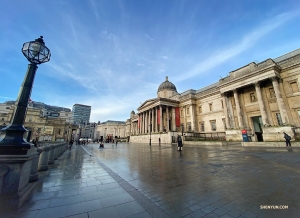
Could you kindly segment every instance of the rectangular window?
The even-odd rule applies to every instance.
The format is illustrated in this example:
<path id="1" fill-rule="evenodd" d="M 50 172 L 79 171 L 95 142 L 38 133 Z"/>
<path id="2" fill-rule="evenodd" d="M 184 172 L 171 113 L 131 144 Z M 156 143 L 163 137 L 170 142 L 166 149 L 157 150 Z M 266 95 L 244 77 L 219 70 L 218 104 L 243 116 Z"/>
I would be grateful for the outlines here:
<path id="1" fill-rule="evenodd" d="M 297 82 L 295 81 L 296 82 L 291 82 L 290 85 L 293 93 L 299 92 L 299 88 Z"/>
<path id="2" fill-rule="evenodd" d="M 204 122 L 201 122 L 200 125 L 201 132 L 204 132 L 205 130 Z"/>
<path id="3" fill-rule="evenodd" d="M 222 100 L 221 103 L 222 109 L 224 109 L 224 105 Z"/>
<path id="4" fill-rule="evenodd" d="M 192 131 L 191 127 L 191 123 L 187 123 L 187 127 L 188 131 Z"/>
<path id="5" fill-rule="evenodd" d="M 186 110 L 188 111 L 186 111 L 188 116 L 190 113 L 190 108 L 188 106 Z"/>
<path id="6" fill-rule="evenodd" d="M 181 113 L 180 113 L 182 117 L 183 115 L 183 110 L 181 108 Z"/>
<path id="7" fill-rule="evenodd" d="M 209 110 L 212 111 L 213 109 L 213 104 L 211 102 L 209 105 Z"/>
<path id="8" fill-rule="evenodd" d="M 275 93 L 274 88 L 270 88 L 269 91 L 271 99 L 272 98 L 276 98 L 276 97 Z"/>
<path id="9" fill-rule="evenodd" d="M 280 125 L 281 126 L 282 124 L 283 126 L 283 124 L 280 113 L 276 113 L 276 118 L 279 126 Z"/>
<path id="10" fill-rule="evenodd" d="M 202 113 L 202 106 L 199 106 L 198 109 L 199 113 Z"/>
<path id="11" fill-rule="evenodd" d="M 210 122 L 211 126 L 211 130 L 214 131 L 216 131 L 216 120 L 211 120 Z"/>

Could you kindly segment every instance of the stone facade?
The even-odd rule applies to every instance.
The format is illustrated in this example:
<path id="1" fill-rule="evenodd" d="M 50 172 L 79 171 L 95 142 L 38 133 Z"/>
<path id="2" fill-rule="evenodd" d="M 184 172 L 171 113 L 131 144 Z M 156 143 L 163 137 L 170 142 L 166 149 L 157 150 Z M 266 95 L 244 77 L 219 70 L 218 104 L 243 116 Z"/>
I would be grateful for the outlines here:
<path id="1" fill-rule="evenodd" d="M 70 120 L 63 117 L 49 117 L 41 115 L 42 109 L 29 105 L 27 111 L 24 126 L 28 131 L 27 140 L 32 141 L 30 140 L 36 139 L 39 141 L 64 141 L 74 138 L 75 132 L 78 126 L 71 123 L 70 124 Z M 0 106 L 0 129 L 1 129 L 10 123 L 15 109 L 15 105 L 13 104 L 2 103 Z M 68 111 L 63 111 L 60 113 L 65 113 L 69 115 Z"/>
<path id="2" fill-rule="evenodd" d="M 225 133 L 227 141 L 242 141 L 241 129 L 247 130 L 249 141 L 277 141 L 283 139 L 283 131 L 294 137 L 293 127 L 300 127 L 300 49 L 299 49 L 274 59 L 268 59 L 259 63 L 251 63 L 229 73 L 229 76 L 221 79 L 217 82 L 199 90 L 188 90 L 182 93 L 178 93 L 174 84 L 168 81 L 168 78 L 159 86 L 156 98 L 147 100 L 137 109 L 137 113 L 131 111 L 130 118 L 126 121 L 127 131 L 137 141 L 145 143 L 149 141 L 149 136 L 146 141 L 144 135 L 150 135 L 150 131 L 155 134 L 166 132 L 170 132 L 190 134 L 197 133 Z M 179 113 L 175 114 L 176 109 Z"/>
<path id="3" fill-rule="evenodd" d="M 108 121 L 101 123 L 95 126 L 94 135 L 94 139 L 96 140 L 100 140 L 102 137 L 104 141 L 105 140 L 109 137 L 114 138 L 117 136 L 119 138 L 124 138 L 128 136 L 126 133 L 126 123 L 123 121 L 116 121 L 108 120 Z"/>

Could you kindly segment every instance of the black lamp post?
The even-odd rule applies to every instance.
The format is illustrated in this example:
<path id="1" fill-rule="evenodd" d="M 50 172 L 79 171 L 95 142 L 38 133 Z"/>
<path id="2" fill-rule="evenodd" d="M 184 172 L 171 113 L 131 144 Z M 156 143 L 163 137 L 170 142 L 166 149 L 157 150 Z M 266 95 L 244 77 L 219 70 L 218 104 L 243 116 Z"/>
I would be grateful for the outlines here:
<path id="1" fill-rule="evenodd" d="M 0 146 L 0 150 L 9 150 L 14 153 L 20 150 L 24 150 L 32 148 L 32 143 L 27 142 L 26 138 L 24 138 L 25 134 L 28 130 L 24 126 L 28 104 L 30 97 L 35 76 L 38 64 L 41 64 L 49 61 L 51 56 L 50 51 L 45 45 L 44 41 L 42 36 L 34 41 L 27 42 L 23 44 L 22 51 L 23 54 L 27 59 L 30 63 L 27 70 L 25 77 L 20 90 L 16 104 L 17 105 L 12 118 L 12 123 L 2 129 L 1 128 Z M 8 151 L 4 152 L 7 153 Z"/>
<path id="2" fill-rule="evenodd" d="M 151 135 L 152 127 L 152 123 L 150 123 L 150 141 L 149 145 L 151 146 Z"/>

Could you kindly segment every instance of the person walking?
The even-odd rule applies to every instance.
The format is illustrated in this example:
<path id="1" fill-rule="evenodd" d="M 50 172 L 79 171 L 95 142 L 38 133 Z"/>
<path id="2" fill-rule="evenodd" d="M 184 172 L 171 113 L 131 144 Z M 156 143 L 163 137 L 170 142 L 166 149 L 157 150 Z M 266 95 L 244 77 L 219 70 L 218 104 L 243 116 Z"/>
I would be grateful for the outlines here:
<path id="1" fill-rule="evenodd" d="M 290 143 L 291 137 L 292 136 L 290 136 L 284 132 L 283 132 L 285 140 L 286 140 L 286 144 L 287 148 L 289 146 L 291 146 L 291 141 Z"/>
<path id="2" fill-rule="evenodd" d="M 178 151 L 180 151 L 181 153 L 183 145 L 181 136 L 178 134 L 177 133 L 177 137 Z"/>
<path id="3" fill-rule="evenodd" d="M 69 142 L 69 149 L 71 150 L 73 144 L 73 140 L 71 139 Z"/>
<path id="4" fill-rule="evenodd" d="M 159 147 L 161 144 L 161 139 L 159 137 Z"/>

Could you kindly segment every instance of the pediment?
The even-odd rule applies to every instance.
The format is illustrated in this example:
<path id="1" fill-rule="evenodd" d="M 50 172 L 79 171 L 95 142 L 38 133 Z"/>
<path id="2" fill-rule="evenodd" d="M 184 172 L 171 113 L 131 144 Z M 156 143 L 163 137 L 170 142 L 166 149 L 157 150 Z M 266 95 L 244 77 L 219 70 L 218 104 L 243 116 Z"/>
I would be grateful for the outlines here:
<path id="1" fill-rule="evenodd" d="M 158 98 L 153 98 L 155 99 L 149 99 L 147 100 L 143 103 L 142 103 L 138 109 L 139 110 L 143 108 L 144 107 L 146 107 L 154 103 L 157 99 Z"/>

